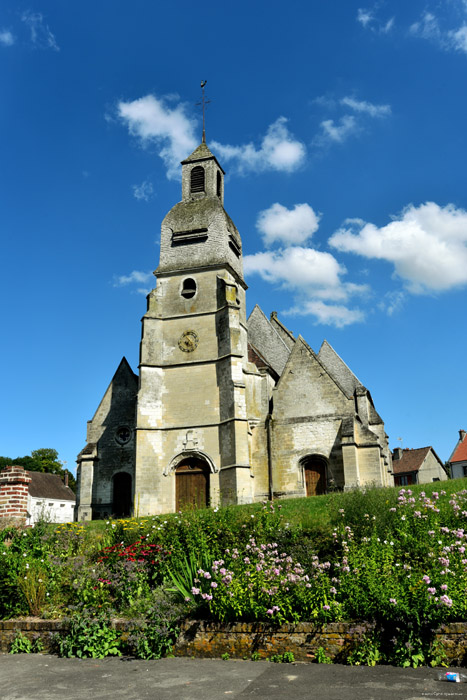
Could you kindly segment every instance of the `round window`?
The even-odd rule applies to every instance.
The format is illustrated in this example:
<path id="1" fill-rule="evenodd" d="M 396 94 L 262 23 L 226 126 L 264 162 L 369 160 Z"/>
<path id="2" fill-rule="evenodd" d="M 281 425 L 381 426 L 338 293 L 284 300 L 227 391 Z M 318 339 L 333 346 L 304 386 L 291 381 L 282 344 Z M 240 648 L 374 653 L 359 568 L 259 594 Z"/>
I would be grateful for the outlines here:
<path id="1" fill-rule="evenodd" d="M 132 430 L 127 426 L 121 426 L 116 430 L 115 437 L 116 441 L 120 444 L 123 445 L 129 442 L 131 438 Z"/>

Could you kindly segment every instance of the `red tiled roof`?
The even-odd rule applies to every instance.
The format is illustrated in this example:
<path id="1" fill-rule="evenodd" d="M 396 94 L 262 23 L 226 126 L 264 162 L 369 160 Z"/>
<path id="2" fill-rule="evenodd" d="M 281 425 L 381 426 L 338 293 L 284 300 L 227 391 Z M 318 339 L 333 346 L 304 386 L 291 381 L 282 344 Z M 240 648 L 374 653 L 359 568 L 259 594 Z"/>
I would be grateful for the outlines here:
<path id="1" fill-rule="evenodd" d="M 431 449 L 429 445 L 428 447 L 413 449 L 403 449 L 401 459 L 397 460 L 393 458 L 393 473 L 398 474 L 412 472 L 417 472 Z"/>
<path id="2" fill-rule="evenodd" d="M 464 437 L 463 441 L 459 443 L 452 456 L 451 457 L 450 462 L 452 463 L 454 462 L 467 461 L 467 433 Z"/>

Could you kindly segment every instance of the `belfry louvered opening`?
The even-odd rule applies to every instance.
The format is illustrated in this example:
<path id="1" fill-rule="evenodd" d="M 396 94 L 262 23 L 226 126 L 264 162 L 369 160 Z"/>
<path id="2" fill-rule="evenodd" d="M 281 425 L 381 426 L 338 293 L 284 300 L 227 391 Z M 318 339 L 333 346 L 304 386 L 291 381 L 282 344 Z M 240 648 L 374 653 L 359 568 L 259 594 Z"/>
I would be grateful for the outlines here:
<path id="1" fill-rule="evenodd" d="M 205 190 L 205 173 L 204 168 L 200 166 L 195 166 L 191 171 L 191 184 L 190 189 L 191 193 L 204 192 Z"/>

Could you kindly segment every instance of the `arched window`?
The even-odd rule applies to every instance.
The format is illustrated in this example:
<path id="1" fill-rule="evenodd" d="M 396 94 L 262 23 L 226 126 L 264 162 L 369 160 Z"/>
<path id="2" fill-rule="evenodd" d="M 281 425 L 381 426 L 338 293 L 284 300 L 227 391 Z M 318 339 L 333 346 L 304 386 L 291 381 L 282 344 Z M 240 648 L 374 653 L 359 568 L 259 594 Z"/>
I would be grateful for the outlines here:
<path id="1" fill-rule="evenodd" d="M 181 294 L 185 299 L 192 299 L 195 295 L 197 290 L 197 286 L 195 280 L 191 278 L 186 278 L 183 283 Z"/>
<path id="2" fill-rule="evenodd" d="M 195 166 L 191 171 L 191 185 L 190 189 L 191 193 L 204 192 L 205 190 L 205 173 L 204 168 L 200 166 Z"/>
<path id="3" fill-rule="evenodd" d="M 217 196 L 220 197 L 221 197 L 222 191 L 221 193 L 222 185 L 222 180 L 221 175 L 219 171 L 217 171 Z"/>
<path id="4" fill-rule="evenodd" d="M 129 516 L 131 512 L 132 496 L 132 478 L 130 474 L 126 472 L 119 472 L 112 477 L 113 486 L 112 515 L 120 517 Z"/>

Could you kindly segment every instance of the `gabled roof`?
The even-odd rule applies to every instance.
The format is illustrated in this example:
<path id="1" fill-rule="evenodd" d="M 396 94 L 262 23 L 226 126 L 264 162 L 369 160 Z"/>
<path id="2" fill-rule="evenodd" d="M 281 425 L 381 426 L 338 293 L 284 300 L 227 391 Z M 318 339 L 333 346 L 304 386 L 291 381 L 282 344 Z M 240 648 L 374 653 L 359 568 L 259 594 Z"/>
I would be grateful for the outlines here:
<path id="1" fill-rule="evenodd" d="M 328 342 L 324 339 L 318 354 L 319 359 L 326 369 L 339 383 L 349 398 L 354 395 L 355 390 L 363 386 L 347 365 Z"/>
<path id="2" fill-rule="evenodd" d="M 300 354 L 303 348 L 304 349 L 310 361 L 315 361 L 323 370 L 323 375 L 327 376 L 331 381 L 346 398 L 352 398 L 346 394 L 346 393 L 335 374 L 326 367 L 319 357 L 308 344 L 301 335 L 299 335 L 289 356 L 278 384 L 275 389 L 276 392 L 281 387 L 285 380 L 285 375 L 289 372 L 294 370 L 294 366 L 297 360 L 299 361 Z"/>
<path id="3" fill-rule="evenodd" d="M 217 164 L 224 174 L 225 174 L 217 159 L 210 150 L 205 142 L 202 142 L 188 157 L 181 162 L 182 165 L 198 161 L 211 159 L 215 160 Z"/>
<path id="4" fill-rule="evenodd" d="M 450 458 L 449 462 L 451 463 L 456 462 L 467 461 L 467 433 L 462 440 L 459 440 L 459 442 Z"/>
<path id="5" fill-rule="evenodd" d="M 393 459 L 393 470 L 394 474 L 399 474 L 413 472 L 418 472 L 418 471 L 431 450 L 440 463 L 441 468 L 443 466 L 435 452 L 431 446 L 426 447 L 411 449 L 403 449 L 401 459 Z"/>
<path id="6" fill-rule="evenodd" d="M 29 487 L 29 493 L 32 497 L 41 498 L 46 498 L 65 501 L 76 501 L 75 495 L 71 489 L 62 482 L 60 476 L 53 474 L 31 471 L 27 471 L 28 476 L 32 478 Z"/>
<path id="7" fill-rule="evenodd" d="M 265 359 L 269 366 L 273 368 L 277 375 L 281 375 L 290 354 L 290 349 L 284 341 L 276 327 L 272 325 L 258 305 L 256 305 L 252 311 L 247 321 L 248 333 L 248 341 L 261 355 Z"/>
<path id="8" fill-rule="evenodd" d="M 110 382 L 96 410 L 92 420 L 97 416 L 100 408 L 103 404 L 113 385 L 119 383 L 123 385 L 128 381 L 134 385 L 135 391 L 137 390 L 138 382 L 138 376 L 134 373 L 125 356 L 124 356 L 121 361 Z"/>
<path id="9" fill-rule="evenodd" d="M 267 369 L 277 380 L 278 375 L 271 366 L 261 354 L 258 349 L 254 347 L 251 343 L 248 343 L 248 361 L 252 363 L 259 369 Z"/>
<path id="10" fill-rule="evenodd" d="M 273 311 L 270 316 L 270 323 L 273 328 L 278 332 L 281 338 L 290 350 L 292 349 L 294 345 L 296 340 L 294 336 L 277 317 L 277 312 Z"/>

